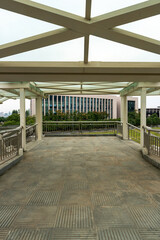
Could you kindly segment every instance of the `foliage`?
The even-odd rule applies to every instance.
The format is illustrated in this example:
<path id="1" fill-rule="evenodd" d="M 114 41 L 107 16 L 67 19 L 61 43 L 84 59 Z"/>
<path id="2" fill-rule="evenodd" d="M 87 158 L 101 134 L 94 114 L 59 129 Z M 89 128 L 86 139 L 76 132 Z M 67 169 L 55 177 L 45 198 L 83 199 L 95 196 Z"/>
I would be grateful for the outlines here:
<path id="1" fill-rule="evenodd" d="M 135 111 L 133 112 L 129 112 L 128 115 L 128 122 L 133 125 L 136 126 L 140 126 L 140 113 L 138 113 Z"/>
<path id="2" fill-rule="evenodd" d="M 6 120 L 6 118 L 4 117 L 0 117 L 0 122 L 5 122 Z"/>
<path id="3" fill-rule="evenodd" d="M 18 114 L 18 110 L 14 110 L 13 109 L 12 114 Z"/>
<path id="4" fill-rule="evenodd" d="M 20 115 L 14 111 L 14 113 L 6 118 L 4 123 L 3 126 L 16 125 L 20 125 Z M 26 123 L 27 125 L 31 125 L 35 123 L 35 117 L 27 116 L 26 119 Z"/>
<path id="5" fill-rule="evenodd" d="M 86 121 L 84 120 L 93 121 L 103 121 L 108 120 L 108 114 L 105 112 L 95 112 L 81 113 L 76 111 L 72 113 L 67 112 L 65 113 L 64 113 L 59 110 L 55 113 L 57 114 L 53 114 L 50 110 L 46 116 L 44 116 L 44 121 Z"/>
<path id="6" fill-rule="evenodd" d="M 147 125 L 150 126 L 160 125 L 160 120 L 157 114 L 155 114 L 157 113 L 153 114 L 149 117 L 147 119 Z"/>
<path id="7" fill-rule="evenodd" d="M 133 125 L 136 126 L 140 126 L 140 113 L 134 112 L 129 112 L 128 117 L 128 122 Z M 147 119 L 147 126 L 153 126 L 160 125 L 160 119 L 159 119 L 157 114 L 155 114 L 157 113 L 153 114 L 149 117 Z"/>

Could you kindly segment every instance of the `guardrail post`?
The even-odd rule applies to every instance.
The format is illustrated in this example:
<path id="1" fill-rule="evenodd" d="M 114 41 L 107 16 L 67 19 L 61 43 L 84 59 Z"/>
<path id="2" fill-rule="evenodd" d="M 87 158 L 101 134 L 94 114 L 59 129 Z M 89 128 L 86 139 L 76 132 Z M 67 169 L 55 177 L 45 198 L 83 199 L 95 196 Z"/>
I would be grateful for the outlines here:
<path id="1" fill-rule="evenodd" d="M 146 125 L 146 88 L 142 88 L 141 91 L 141 127 L 140 125 L 141 131 L 141 146 L 143 149 L 144 145 L 144 131 L 143 127 L 147 126 Z"/>
<path id="2" fill-rule="evenodd" d="M 128 128 L 127 124 L 128 120 L 128 107 L 127 96 L 122 96 L 121 99 L 121 120 L 123 124 L 123 135 L 122 135 L 124 140 L 128 139 Z"/>
<path id="3" fill-rule="evenodd" d="M 2 135 L 0 133 L 0 159 L 2 162 L 3 154 L 3 141 L 2 143 L 3 139 L 2 141 Z"/>
<path id="4" fill-rule="evenodd" d="M 26 149 L 26 126 L 25 111 L 25 91 L 24 89 L 20 89 L 20 125 L 22 128 L 22 147 L 25 152 Z"/>
<path id="5" fill-rule="evenodd" d="M 148 155 L 150 155 L 150 143 L 151 145 L 150 140 L 150 129 L 148 132 Z"/>
<path id="6" fill-rule="evenodd" d="M 43 98 L 40 97 L 36 98 L 36 124 L 37 122 L 36 131 L 37 139 L 40 140 L 42 139 L 42 99 Z"/>

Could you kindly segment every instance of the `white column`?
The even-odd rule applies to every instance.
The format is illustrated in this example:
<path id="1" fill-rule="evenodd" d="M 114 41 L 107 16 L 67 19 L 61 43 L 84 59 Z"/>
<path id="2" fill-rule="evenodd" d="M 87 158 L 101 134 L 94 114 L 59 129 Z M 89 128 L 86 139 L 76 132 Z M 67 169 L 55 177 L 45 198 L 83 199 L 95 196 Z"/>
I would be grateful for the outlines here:
<path id="1" fill-rule="evenodd" d="M 26 149 L 26 124 L 25 109 L 25 91 L 24 89 L 20 89 L 20 125 L 22 128 L 22 147 L 25 152 Z"/>
<path id="2" fill-rule="evenodd" d="M 123 137 L 124 141 L 126 139 L 128 139 L 128 125 L 127 127 L 128 119 L 128 107 L 127 96 L 122 96 L 121 99 L 121 120 L 123 124 Z"/>
<path id="3" fill-rule="evenodd" d="M 145 146 L 144 145 L 144 131 L 142 127 L 145 126 L 146 126 L 146 88 L 142 88 L 141 91 L 141 126 L 140 124 L 141 132 L 141 147 Z"/>
<path id="4" fill-rule="evenodd" d="M 36 123 L 38 124 L 37 127 L 37 139 L 40 140 L 42 139 L 42 99 L 43 98 L 40 97 L 36 98 Z"/>

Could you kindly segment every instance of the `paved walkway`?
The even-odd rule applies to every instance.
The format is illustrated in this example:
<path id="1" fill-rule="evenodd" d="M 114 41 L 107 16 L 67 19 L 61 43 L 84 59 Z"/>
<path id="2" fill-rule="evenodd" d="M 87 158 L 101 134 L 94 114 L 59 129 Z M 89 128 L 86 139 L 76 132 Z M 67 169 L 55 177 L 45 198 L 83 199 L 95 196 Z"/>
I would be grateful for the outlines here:
<path id="1" fill-rule="evenodd" d="M 60 137 L 58 138 L 45 138 L 43 142 L 29 152 L 25 153 L 25 158 L 17 165 L 0 178 L 0 239 L 15 240 L 61 240 L 65 239 L 72 240 L 86 239 L 93 240 L 160 240 L 160 171 L 149 164 L 142 159 L 140 152 L 136 151 L 133 146 L 115 137 Z"/>

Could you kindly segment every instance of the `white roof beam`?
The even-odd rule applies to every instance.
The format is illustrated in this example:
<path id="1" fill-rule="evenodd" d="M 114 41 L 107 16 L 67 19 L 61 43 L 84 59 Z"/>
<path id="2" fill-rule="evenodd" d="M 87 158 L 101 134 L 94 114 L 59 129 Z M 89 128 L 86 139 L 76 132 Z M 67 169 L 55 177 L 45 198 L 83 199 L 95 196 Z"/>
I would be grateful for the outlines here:
<path id="1" fill-rule="evenodd" d="M 129 86 L 124 88 L 124 89 L 120 91 L 120 95 L 123 96 L 129 95 L 130 94 L 136 91 L 139 87 L 138 82 L 135 82 L 129 85 Z"/>
<path id="2" fill-rule="evenodd" d="M 124 44 L 128 46 L 134 47 L 140 49 L 148 51 L 153 53 L 160 54 L 160 41 L 150 38 L 137 34 L 124 30 L 117 28 L 116 28 L 109 30 L 105 30 L 105 29 L 101 27 L 100 29 L 100 27 L 95 30 L 94 29 L 93 35 L 119 43 Z"/>
<path id="3" fill-rule="evenodd" d="M 84 37 L 84 63 L 86 64 L 88 63 L 89 53 L 89 35 L 88 35 Z M 85 17 L 89 22 L 91 19 L 91 8 L 92 0 L 86 0 L 86 12 Z"/>
<path id="4" fill-rule="evenodd" d="M 0 3 L 0 8 L 24 15 L 30 17 L 40 20 L 66 27 L 67 28 L 74 29 L 78 31 L 83 32 L 87 27 L 86 22 L 87 24 L 87 20 L 86 20 L 82 17 L 51 7 L 41 4 L 27 0 L 1 0 Z"/>
<path id="5" fill-rule="evenodd" d="M 160 13 L 160 1 L 158 0 L 149 0 L 151 1 L 146 1 L 141 3 L 130 6 L 116 11 L 105 14 L 92 18 L 91 24 L 92 22 L 94 27 L 95 26 L 99 27 L 99 25 L 102 25 L 106 27 L 107 28 L 112 28 L 116 26 L 118 26 L 129 23 L 149 17 L 157 15 Z"/>
<path id="6" fill-rule="evenodd" d="M 160 62 L 89 62 L 87 65 L 82 62 L 39 62 L 41 61 L 33 62 L 10 62 L 0 61 L 0 74 L 4 73 L 7 74 L 7 73 L 12 74 L 18 73 L 18 74 L 22 73 L 26 73 L 26 74 L 30 73 L 38 74 L 42 73 L 43 74 L 146 74 L 151 75 L 153 74 L 160 75 Z M 95 84 L 100 82 L 98 78 L 97 79 L 94 84 Z M 73 81 L 68 81 L 66 82 L 70 83 Z M 111 81 L 106 84 L 111 83 L 112 83 L 112 81 Z M 79 82 L 83 82 L 81 79 Z M 126 82 L 128 82 L 127 79 Z M 25 84 L 24 81 L 23 84 Z"/>
<path id="7" fill-rule="evenodd" d="M 9 99 L 6 97 L 4 97 L 0 99 L 0 104 L 4 104 L 2 103 L 5 101 Z"/>
<path id="8" fill-rule="evenodd" d="M 47 82 L 51 81 L 51 82 L 55 81 L 66 82 L 70 81 L 71 82 L 77 82 L 81 81 L 86 82 L 92 82 L 96 81 L 97 83 L 97 79 L 101 82 L 126 82 L 126 81 L 130 82 L 134 82 L 136 78 L 137 83 L 142 81 L 145 82 L 151 82 L 149 81 L 158 82 L 160 77 L 160 76 L 155 74 L 151 75 L 145 74 L 118 74 L 97 74 L 99 75 L 93 74 L 41 74 L 43 73 L 38 74 L 34 74 L 28 73 L 29 74 L 24 73 L 18 74 L 2 74 L 1 72 L 0 77 L 0 81 L 3 82 L 13 82 L 22 81 L 22 78 L 24 82 L 28 81 L 28 82 L 32 81 L 43 82 Z"/>
<path id="9" fill-rule="evenodd" d="M 55 44 L 62 42 L 63 42 L 81 37 L 81 35 L 80 34 L 64 28 L 62 29 L 60 29 L 52 31 L 34 36 L 20 40 L 9 43 L 2 45 L 0 45 L 0 58 L 1 58 L 25 52 L 43 47 L 49 46 Z"/>
<path id="10" fill-rule="evenodd" d="M 29 83 L 27 82 L 28 83 L 23 82 L 25 83 L 20 82 L 16 83 L 10 83 L 0 82 L 0 89 L 4 89 L 2 90 L 9 89 L 15 89 L 26 88 L 24 89 L 29 88 Z"/>
<path id="11" fill-rule="evenodd" d="M 119 29 L 111 29 L 113 25 L 102 25 L 101 19 L 97 19 L 97 22 L 92 22 L 82 18 L 82 17 L 59 10 L 40 4 L 36 3 L 26 0 L 0 0 L 0 7 L 35 18 L 56 24 L 69 28 L 81 34 L 81 36 L 85 36 L 90 34 L 107 39 L 130 46 L 134 47 L 151 52 L 155 53 L 160 54 L 160 41 L 159 41 L 145 37 Z M 152 0 L 140 5 L 135 5 L 131 7 L 127 10 L 123 9 L 119 10 L 119 13 L 116 13 L 116 17 L 118 16 L 123 19 L 123 13 L 128 14 L 132 16 L 130 21 L 132 21 L 134 14 L 141 19 L 139 13 L 142 12 L 142 8 L 144 8 L 146 13 L 142 16 L 152 16 L 160 13 L 160 5 L 159 0 Z M 111 12 L 107 19 L 111 18 L 111 22 L 114 20 Z M 120 25 L 120 23 L 115 25 Z M 133 11 L 130 10 L 133 8 Z"/>
<path id="12" fill-rule="evenodd" d="M 17 96 L 18 96 L 21 94 L 18 92 L 14 89 L 4 89 L 2 88 L 3 91 L 11 93 Z"/>

